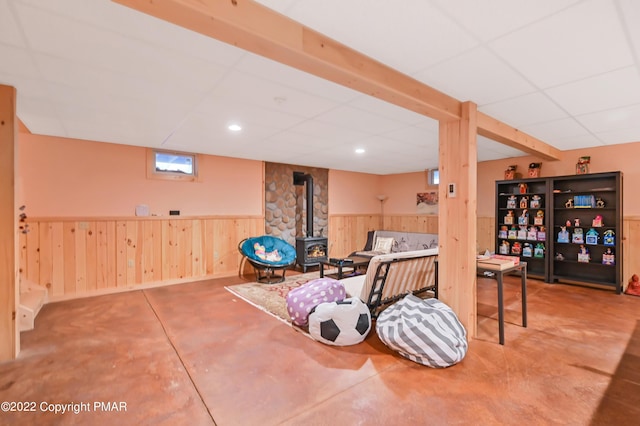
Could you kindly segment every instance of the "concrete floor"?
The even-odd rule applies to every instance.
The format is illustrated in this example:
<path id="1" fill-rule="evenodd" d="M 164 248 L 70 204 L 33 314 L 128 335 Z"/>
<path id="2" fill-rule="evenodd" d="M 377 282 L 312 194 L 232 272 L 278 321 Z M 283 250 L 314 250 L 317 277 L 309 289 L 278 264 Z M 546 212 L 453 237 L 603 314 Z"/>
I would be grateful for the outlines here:
<path id="1" fill-rule="evenodd" d="M 0 412 L 0 425 L 82 424 L 153 425 L 497 425 L 640 425 L 640 297 L 617 295 L 609 291 L 566 285 L 551 285 L 528 280 L 528 329 L 520 326 L 519 277 L 508 277 L 505 284 L 506 345 L 499 345 L 495 280 L 478 278 L 478 338 L 470 342 L 468 354 L 461 363 L 447 369 L 430 369 L 399 357 L 384 346 L 373 331 L 364 343 L 348 347 L 330 347 L 312 340 L 229 293 L 223 286 L 245 281 L 236 277 L 57 303 L 45 306 L 36 320 L 36 329 L 22 334 L 22 351 L 18 360 L 0 364 L 0 401 L 16 401 L 14 408 L 34 408 L 32 412 Z M 81 412 L 51 413 L 56 408 Z"/>

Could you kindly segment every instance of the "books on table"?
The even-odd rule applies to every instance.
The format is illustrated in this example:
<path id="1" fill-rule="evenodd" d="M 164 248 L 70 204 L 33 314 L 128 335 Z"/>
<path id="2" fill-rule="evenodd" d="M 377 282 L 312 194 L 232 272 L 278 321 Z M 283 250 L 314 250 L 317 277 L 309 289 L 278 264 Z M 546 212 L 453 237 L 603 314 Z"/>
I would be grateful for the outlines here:
<path id="1" fill-rule="evenodd" d="M 481 258 L 477 260 L 477 266 L 484 269 L 495 270 L 503 270 L 511 268 L 517 265 L 514 259 L 494 257 L 490 257 L 488 258 Z"/>

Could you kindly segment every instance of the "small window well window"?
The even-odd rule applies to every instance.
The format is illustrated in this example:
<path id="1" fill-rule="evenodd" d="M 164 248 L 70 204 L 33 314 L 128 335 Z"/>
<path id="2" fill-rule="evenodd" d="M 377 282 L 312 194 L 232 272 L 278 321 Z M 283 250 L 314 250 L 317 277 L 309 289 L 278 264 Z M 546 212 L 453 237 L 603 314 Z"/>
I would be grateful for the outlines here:
<path id="1" fill-rule="evenodd" d="M 439 185 L 439 169 L 430 169 L 428 175 L 428 184 L 432 186 L 436 186 Z"/>
<path id="2" fill-rule="evenodd" d="M 155 168 L 156 172 L 160 172 L 183 173 L 189 175 L 194 175 L 194 156 L 192 155 L 171 153 L 159 152 L 155 152 Z"/>
<path id="3" fill-rule="evenodd" d="M 197 155 L 195 154 L 155 150 L 150 148 L 148 158 L 148 171 L 147 175 L 149 178 L 179 180 L 186 180 L 191 181 L 196 180 L 197 174 Z"/>

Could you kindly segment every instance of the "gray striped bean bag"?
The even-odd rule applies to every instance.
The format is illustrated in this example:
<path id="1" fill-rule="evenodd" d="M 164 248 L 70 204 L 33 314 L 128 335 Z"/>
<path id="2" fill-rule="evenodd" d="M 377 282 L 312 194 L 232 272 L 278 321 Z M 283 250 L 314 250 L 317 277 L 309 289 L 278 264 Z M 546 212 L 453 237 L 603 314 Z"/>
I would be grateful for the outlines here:
<path id="1" fill-rule="evenodd" d="M 415 362 L 434 368 L 443 368 L 451 366 L 459 362 L 465 357 L 468 346 L 466 338 L 466 331 L 450 307 L 434 298 L 425 300 L 410 294 L 386 309 L 380 314 L 376 322 L 376 332 L 383 343 L 403 356 Z"/>

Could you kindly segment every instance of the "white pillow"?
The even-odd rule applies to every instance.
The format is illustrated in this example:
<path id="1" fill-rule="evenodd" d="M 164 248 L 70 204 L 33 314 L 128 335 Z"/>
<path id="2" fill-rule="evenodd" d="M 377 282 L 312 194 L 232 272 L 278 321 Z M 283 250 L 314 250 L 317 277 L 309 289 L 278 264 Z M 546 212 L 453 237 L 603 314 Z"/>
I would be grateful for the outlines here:
<path id="1" fill-rule="evenodd" d="M 392 245 L 393 247 L 394 238 L 392 237 L 377 237 L 376 240 L 375 246 L 373 249 L 374 252 L 379 252 L 384 254 L 388 254 L 391 253 Z"/>

